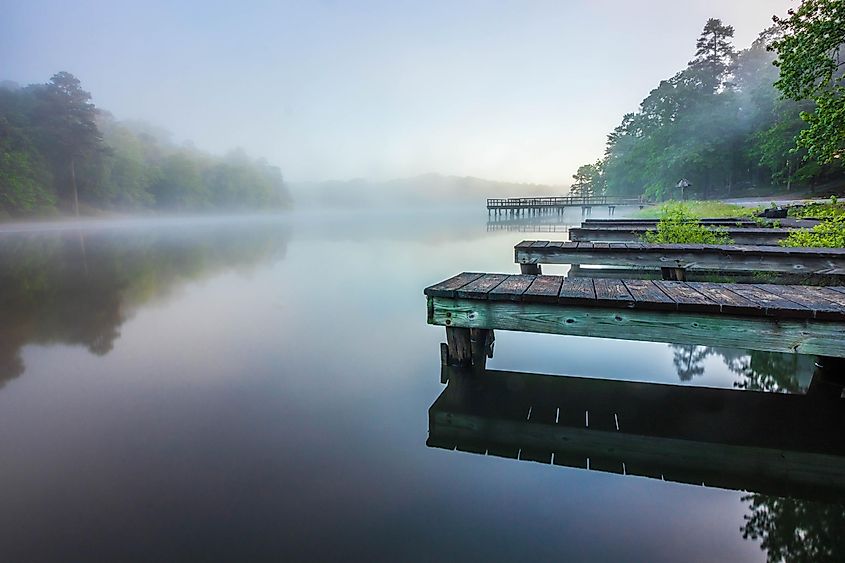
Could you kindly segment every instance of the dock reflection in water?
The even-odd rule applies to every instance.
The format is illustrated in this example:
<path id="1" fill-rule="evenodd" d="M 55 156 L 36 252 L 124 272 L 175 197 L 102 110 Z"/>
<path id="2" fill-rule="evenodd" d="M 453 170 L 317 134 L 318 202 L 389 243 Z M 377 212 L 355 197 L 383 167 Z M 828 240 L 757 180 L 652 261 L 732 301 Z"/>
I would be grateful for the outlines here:
<path id="1" fill-rule="evenodd" d="M 835 536 L 845 522 L 845 414 L 841 398 L 832 398 L 830 393 L 819 396 L 643 383 L 489 370 L 475 372 L 443 365 L 441 377 L 448 385 L 429 409 L 429 446 L 460 451 L 712 487 L 747 491 L 748 512 L 741 532 L 743 537 L 761 540 L 771 560 L 831 560 L 845 555 L 845 544 Z"/>

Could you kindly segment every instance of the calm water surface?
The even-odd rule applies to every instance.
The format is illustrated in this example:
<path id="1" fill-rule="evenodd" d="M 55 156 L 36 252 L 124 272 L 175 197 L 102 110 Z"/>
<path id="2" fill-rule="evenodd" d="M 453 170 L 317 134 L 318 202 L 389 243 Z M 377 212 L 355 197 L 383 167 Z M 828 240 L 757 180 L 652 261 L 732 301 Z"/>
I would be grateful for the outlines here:
<path id="1" fill-rule="evenodd" d="M 465 210 L 438 213 L 298 214 L 282 217 L 100 222 L 77 228 L 59 224 L 0 228 L 0 548 L 3 561 L 346 559 L 355 560 L 762 561 L 768 555 L 799 560 L 808 541 L 822 545 L 835 560 L 840 553 L 843 507 L 623 475 L 427 447 L 429 408 L 441 392 L 439 351 L 444 329 L 427 325 L 422 288 L 463 270 L 514 272 L 512 245 L 532 234 L 488 230 L 483 212 Z M 813 366 L 802 359 L 663 344 L 500 332 L 491 369 L 720 387 L 759 387 L 799 391 L 807 385 Z"/>

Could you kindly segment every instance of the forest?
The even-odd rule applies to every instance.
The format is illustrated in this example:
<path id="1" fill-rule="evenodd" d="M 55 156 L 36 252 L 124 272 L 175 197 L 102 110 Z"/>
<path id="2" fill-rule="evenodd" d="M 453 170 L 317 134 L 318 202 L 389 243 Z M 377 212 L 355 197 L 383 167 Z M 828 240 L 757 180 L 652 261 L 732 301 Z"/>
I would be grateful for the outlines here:
<path id="1" fill-rule="evenodd" d="M 694 57 L 684 69 L 659 83 L 640 104 L 636 112 L 624 115 L 621 123 L 608 136 L 604 156 L 596 162 L 580 166 L 573 178 L 572 193 L 642 196 L 651 201 L 693 196 L 701 200 L 750 194 L 767 195 L 801 188 L 841 190 L 843 177 L 842 157 L 845 147 L 845 101 L 840 50 L 845 38 L 845 4 L 828 0 L 809 0 L 783 18 L 774 17 L 774 25 L 760 33 L 749 48 L 737 51 L 733 42 L 734 28 L 714 18 L 708 20 L 695 44 Z M 677 186 L 684 179 L 690 185 L 683 196 Z"/>
<path id="2" fill-rule="evenodd" d="M 262 160 L 251 159 L 239 149 L 221 157 L 172 143 L 166 132 L 142 123 L 122 122 L 94 105 L 78 79 L 70 73 L 58 72 L 46 83 L 21 87 L 9 81 L 0 83 L 0 218 L 61 212 L 79 215 L 97 210 L 132 211 L 167 211 L 180 212 L 220 209 L 239 210 L 287 207 L 291 202 L 280 169 Z"/>

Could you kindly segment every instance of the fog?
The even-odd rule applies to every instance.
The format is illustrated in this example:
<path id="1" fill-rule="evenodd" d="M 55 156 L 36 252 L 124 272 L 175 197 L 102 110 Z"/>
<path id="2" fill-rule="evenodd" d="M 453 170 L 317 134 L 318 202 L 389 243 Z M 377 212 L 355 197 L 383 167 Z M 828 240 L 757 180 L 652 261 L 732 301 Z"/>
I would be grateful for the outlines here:
<path id="1" fill-rule="evenodd" d="M 122 120 L 144 120 L 171 131 L 174 142 L 219 155 L 239 147 L 252 157 L 265 159 L 292 182 L 360 179 L 383 181 L 434 173 L 520 183 L 567 184 L 578 165 L 601 156 L 606 135 L 661 80 L 684 66 L 705 19 L 718 16 L 736 28 L 736 45 L 746 48 L 775 12 L 783 14 L 791 2 L 762 0 L 677 3 L 668 1 L 628 2 L 500 2 L 427 2 L 418 4 L 387 2 L 255 2 L 236 7 L 224 2 L 115 2 L 38 0 L 6 4 L 0 23 L 0 77 L 20 84 L 43 83 L 61 69 L 73 73 L 93 96 L 92 102 Z"/>

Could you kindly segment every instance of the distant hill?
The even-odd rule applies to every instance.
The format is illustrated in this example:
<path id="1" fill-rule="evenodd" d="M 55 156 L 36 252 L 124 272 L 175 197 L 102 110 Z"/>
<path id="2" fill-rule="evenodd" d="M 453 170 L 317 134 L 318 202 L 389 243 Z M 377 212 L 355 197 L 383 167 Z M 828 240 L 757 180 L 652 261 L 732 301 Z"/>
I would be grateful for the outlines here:
<path id="1" fill-rule="evenodd" d="M 437 174 L 426 174 L 412 177 L 376 182 L 360 179 L 341 181 L 287 183 L 296 207 L 337 207 L 341 208 L 422 205 L 431 206 L 440 204 L 481 203 L 488 197 L 516 197 L 564 195 L 569 191 L 569 186 L 562 186 L 494 181 L 471 177 L 446 176 Z"/>

